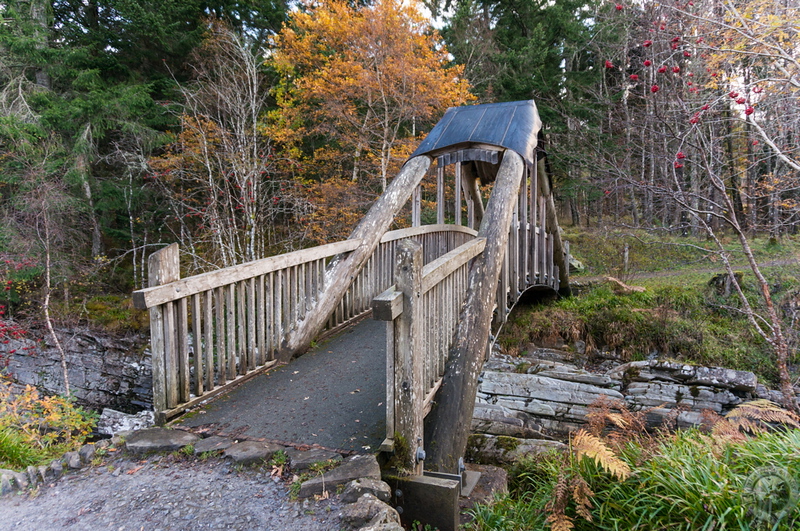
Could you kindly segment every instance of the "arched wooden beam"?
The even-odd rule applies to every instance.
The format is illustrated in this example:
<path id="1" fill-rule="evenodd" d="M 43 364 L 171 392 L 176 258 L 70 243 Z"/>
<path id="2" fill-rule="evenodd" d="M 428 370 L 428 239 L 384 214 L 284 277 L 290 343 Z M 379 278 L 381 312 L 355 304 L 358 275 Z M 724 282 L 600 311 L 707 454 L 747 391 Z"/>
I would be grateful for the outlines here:
<path id="1" fill-rule="evenodd" d="M 482 368 L 493 314 L 494 300 L 497 284 L 508 242 L 509 230 L 521 183 L 525 170 L 525 164 L 521 156 L 510 150 L 506 150 L 477 236 L 486 238 L 486 246 L 483 253 L 474 259 L 469 274 L 467 298 L 462 308 L 446 367 L 441 388 L 436 397 L 434 406 L 426 419 L 425 434 L 426 468 L 449 473 L 458 473 L 458 459 L 464 455 L 476 393 L 478 377 Z"/>
<path id="2" fill-rule="evenodd" d="M 314 338 L 323 330 L 328 319 L 350 286 L 355 277 L 372 255 L 398 212 L 405 204 L 426 173 L 431 163 L 431 158 L 423 155 L 414 157 L 408 161 L 354 230 L 349 239 L 362 241 L 359 247 L 341 259 L 334 259 L 325 274 L 325 286 L 316 304 L 288 337 L 282 346 L 278 358 L 282 362 L 287 362 L 294 356 L 307 350 Z"/>

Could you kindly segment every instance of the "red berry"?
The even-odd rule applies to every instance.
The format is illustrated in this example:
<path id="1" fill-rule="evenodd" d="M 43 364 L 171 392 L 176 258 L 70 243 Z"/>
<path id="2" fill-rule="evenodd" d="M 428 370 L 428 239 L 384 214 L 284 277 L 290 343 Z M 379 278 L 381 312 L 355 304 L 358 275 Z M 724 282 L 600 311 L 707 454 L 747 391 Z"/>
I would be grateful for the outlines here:
<path id="1" fill-rule="evenodd" d="M 655 93 L 659 91 L 659 86 L 654 84 L 655 85 L 652 85 L 650 90 L 651 90 L 652 93 Z"/>
<path id="2" fill-rule="evenodd" d="M 614 67 L 613 63 L 609 60 L 605 60 L 605 67 L 609 69 L 615 68 Z"/>
<path id="3" fill-rule="evenodd" d="M 652 40 L 646 40 L 643 42 L 643 46 L 645 47 L 649 47 L 653 44 Z"/>
<path id="4" fill-rule="evenodd" d="M 752 106 L 745 108 L 745 115 L 749 115 L 748 116 L 754 113 L 754 109 Z"/>
<path id="5" fill-rule="evenodd" d="M 639 78 L 640 77 L 636 74 L 632 74 L 628 77 L 633 81 L 637 81 Z"/>
<path id="6" fill-rule="evenodd" d="M 645 60 L 644 62 L 644 66 L 648 67 L 652 65 L 652 62 L 649 60 Z"/>

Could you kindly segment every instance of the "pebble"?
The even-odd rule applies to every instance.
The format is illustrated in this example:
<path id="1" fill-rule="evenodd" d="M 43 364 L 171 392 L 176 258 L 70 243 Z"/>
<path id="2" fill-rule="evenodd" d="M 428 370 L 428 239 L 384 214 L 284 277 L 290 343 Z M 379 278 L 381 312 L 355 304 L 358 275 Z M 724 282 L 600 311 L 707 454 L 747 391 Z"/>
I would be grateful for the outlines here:
<path id="1" fill-rule="evenodd" d="M 342 528 L 338 516 L 340 506 L 336 499 L 324 500 L 317 503 L 289 500 L 287 483 L 269 481 L 268 472 L 255 467 L 232 472 L 230 463 L 220 457 L 200 461 L 175 461 L 169 456 L 156 456 L 147 457 L 147 464 L 138 460 L 118 459 L 101 467 L 88 467 L 64 477 L 56 487 L 41 486 L 36 497 L 21 495 L 0 497 L 0 531 L 27 529 L 50 531 L 66 529 L 119 529 L 128 530 L 151 529 L 192 529 L 233 530 L 274 529 L 284 531 L 337 531 Z M 104 467 L 110 464 L 115 467 L 113 472 Z M 306 514 L 310 508 L 316 515 Z"/>

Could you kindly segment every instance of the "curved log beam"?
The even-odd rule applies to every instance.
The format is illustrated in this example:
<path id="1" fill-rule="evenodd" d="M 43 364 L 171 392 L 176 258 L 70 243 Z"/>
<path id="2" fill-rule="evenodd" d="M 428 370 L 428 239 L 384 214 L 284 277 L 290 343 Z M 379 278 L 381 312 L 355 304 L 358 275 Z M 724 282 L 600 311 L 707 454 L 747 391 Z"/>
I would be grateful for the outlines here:
<path id="1" fill-rule="evenodd" d="M 408 161 L 354 230 L 349 239 L 362 240 L 361 245 L 344 258 L 332 262 L 325 274 L 325 287 L 314 307 L 288 336 L 279 353 L 278 357 L 281 362 L 287 362 L 295 355 L 301 353 L 308 348 L 312 341 L 323 329 L 329 316 L 334 310 L 350 286 L 354 277 L 358 274 L 372 255 L 397 213 L 408 200 L 416 186 L 420 183 L 433 160 L 427 156 L 417 156 Z"/>
<path id="2" fill-rule="evenodd" d="M 427 457 L 425 468 L 458 474 L 458 459 L 464 455 L 476 393 L 478 377 L 482 369 L 493 312 L 493 305 L 499 276 L 508 242 L 510 225 L 525 167 L 523 160 L 516 152 L 506 150 L 477 236 L 486 238 L 486 246 L 482 255 L 475 258 L 470 269 L 468 284 L 470 288 L 459 318 L 453 345 L 450 351 L 441 388 L 435 399 L 435 404 L 426 420 L 425 441 Z"/>

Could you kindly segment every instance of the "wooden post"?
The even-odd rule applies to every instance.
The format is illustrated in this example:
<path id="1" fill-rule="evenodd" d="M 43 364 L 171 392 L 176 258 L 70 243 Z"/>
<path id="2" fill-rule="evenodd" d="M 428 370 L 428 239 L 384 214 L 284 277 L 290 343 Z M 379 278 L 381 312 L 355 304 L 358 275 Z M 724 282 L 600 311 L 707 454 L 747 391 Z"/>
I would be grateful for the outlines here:
<path id="1" fill-rule="evenodd" d="M 445 224 L 445 201 L 444 178 L 444 167 L 441 162 L 437 162 L 437 224 Z"/>
<path id="2" fill-rule="evenodd" d="M 395 408 L 394 412 L 395 430 L 406 441 L 409 451 L 408 460 L 404 465 L 413 475 L 422 475 L 422 461 L 416 458 L 418 448 L 422 448 L 423 434 L 423 405 L 425 396 L 422 321 L 422 310 L 423 300 L 421 295 L 423 259 L 421 245 L 411 240 L 404 240 L 398 245 L 395 275 L 396 289 L 403 294 L 401 315 L 395 321 L 395 337 L 397 342 L 394 364 Z"/>
<path id="3" fill-rule="evenodd" d="M 482 368 L 492 317 L 492 299 L 496 291 L 498 278 L 507 246 L 510 224 L 525 166 L 521 156 L 510 150 L 505 150 L 503 158 L 478 236 L 486 238 L 486 246 L 483 253 L 475 258 L 470 269 L 467 297 L 460 313 L 441 388 L 425 424 L 427 461 L 428 469 L 451 473 L 459 473 L 458 461 L 464 454 L 470 427 L 476 393 L 478 377 Z"/>
<path id="4" fill-rule="evenodd" d="M 458 162 L 455 165 L 455 185 L 454 208 L 454 223 L 457 225 L 462 225 L 462 189 L 461 191 L 462 183 L 462 164 Z"/>
<path id="5" fill-rule="evenodd" d="M 336 309 L 354 278 L 372 255 L 396 214 L 408 200 L 414 189 L 421 181 L 430 166 L 431 160 L 428 156 L 418 156 L 408 161 L 352 233 L 349 239 L 360 240 L 362 244 L 343 259 L 334 259 L 331 266 L 325 273 L 325 287 L 316 305 L 286 338 L 281 347 L 279 358 L 282 362 L 288 361 L 292 356 L 305 350 L 324 327 L 330 314 Z"/>
<path id="6" fill-rule="evenodd" d="M 157 424 L 164 424 L 166 420 L 163 413 L 167 408 L 167 391 L 166 342 L 163 315 L 163 306 L 159 305 L 149 309 L 151 328 L 151 347 L 153 394 L 153 403 Z M 180 279 L 179 258 L 179 244 L 173 244 L 152 254 L 148 260 L 148 287 L 153 287 L 169 283 Z"/>

